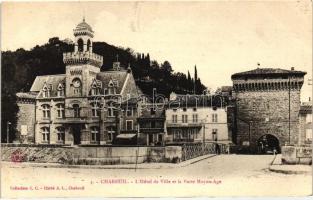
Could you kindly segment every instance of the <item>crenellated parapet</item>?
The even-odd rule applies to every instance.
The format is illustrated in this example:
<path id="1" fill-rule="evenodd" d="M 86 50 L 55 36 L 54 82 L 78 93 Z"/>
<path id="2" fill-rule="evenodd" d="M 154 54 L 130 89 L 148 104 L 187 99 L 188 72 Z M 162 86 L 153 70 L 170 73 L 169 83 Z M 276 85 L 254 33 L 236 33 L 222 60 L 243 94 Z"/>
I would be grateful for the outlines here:
<path id="1" fill-rule="evenodd" d="M 261 80 L 254 80 L 250 81 L 240 80 L 233 80 L 233 88 L 235 92 L 244 91 L 263 91 L 284 90 L 300 90 L 304 82 L 303 78 L 291 78 L 289 79 L 281 79 Z"/>
<path id="2" fill-rule="evenodd" d="M 303 85 L 306 72 L 301 71 L 297 71 L 292 68 L 289 70 L 277 68 L 258 68 L 253 70 L 236 73 L 231 76 L 233 83 L 233 87 L 235 103 L 235 116 L 236 126 L 234 137 L 236 142 L 239 147 L 254 153 L 261 153 L 268 149 L 275 149 L 279 152 L 282 146 L 286 144 L 298 144 L 299 128 L 300 92 Z"/>
<path id="3" fill-rule="evenodd" d="M 304 80 L 304 76 L 307 72 L 295 71 L 292 67 L 292 70 L 285 70 L 277 68 L 257 68 L 257 69 L 249 71 L 237 73 L 232 75 L 233 86 L 234 92 L 247 91 L 273 91 L 277 90 L 281 91 L 286 90 L 300 90 L 303 84 Z"/>
<path id="4" fill-rule="evenodd" d="M 97 66 L 97 67 L 101 67 L 103 63 L 103 57 L 97 54 L 89 52 L 66 52 L 68 53 L 63 53 L 63 62 L 67 65 L 87 64 L 91 64 Z"/>

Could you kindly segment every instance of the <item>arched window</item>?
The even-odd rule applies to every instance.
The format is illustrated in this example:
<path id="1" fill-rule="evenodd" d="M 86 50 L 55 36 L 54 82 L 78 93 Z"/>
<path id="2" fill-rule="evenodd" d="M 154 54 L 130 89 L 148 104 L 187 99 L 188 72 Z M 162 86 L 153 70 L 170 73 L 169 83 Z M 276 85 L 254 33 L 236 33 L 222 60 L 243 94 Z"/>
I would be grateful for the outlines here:
<path id="1" fill-rule="evenodd" d="M 43 106 L 42 104 L 43 118 L 50 118 L 50 105 L 46 104 L 44 104 Z"/>
<path id="2" fill-rule="evenodd" d="M 99 137 L 99 128 L 97 127 L 91 127 L 91 141 L 94 142 L 98 141 Z"/>
<path id="3" fill-rule="evenodd" d="M 115 133 L 115 127 L 113 126 L 109 126 L 105 129 L 107 129 L 108 135 L 108 140 L 111 141 L 113 140 L 113 136 Z"/>
<path id="4" fill-rule="evenodd" d="M 56 128 L 57 132 L 57 141 L 60 142 L 64 142 L 65 140 L 65 134 L 64 127 L 58 127 Z"/>
<path id="5" fill-rule="evenodd" d="M 87 51 L 89 51 L 91 46 L 91 43 L 89 39 L 88 38 L 87 45 Z"/>
<path id="6" fill-rule="evenodd" d="M 73 108 L 74 116 L 75 118 L 80 117 L 80 108 L 78 104 L 73 104 Z"/>
<path id="7" fill-rule="evenodd" d="M 57 109 L 57 117 L 60 118 L 64 118 L 65 117 L 65 113 L 64 104 L 58 104 L 56 105 Z"/>
<path id="8" fill-rule="evenodd" d="M 93 103 L 91 104 L 92 108 L 92 117 L 98 117 L 100 115 L 99 104 L 97 103 Z"/>
<path id="9" fill-rule="evenodd" d="M 115 116 L 115 112 L 113 111 L 115 111 L 115 107 L 114 107 L 113 103 L 109 103 L 108 106 L 108 116 L 110 117 L 114 117 Z"/>
<path id="10" fill-rule="evenodd" d="M 41 127 L 42 138 L 42 142 L 49 143 L 50 137 L 49 128 L 47 127 L 43 127 L 42 129 Z"/>
<path id="11" fill-rule="evenodd" d="M 83 52 L 83 48 L 84 44 L 83 45 L 83 41 L 80 37 L 80 40 L 79 38 L 77 42 L 78 46 L 78 50 L 79 52 Z"/>

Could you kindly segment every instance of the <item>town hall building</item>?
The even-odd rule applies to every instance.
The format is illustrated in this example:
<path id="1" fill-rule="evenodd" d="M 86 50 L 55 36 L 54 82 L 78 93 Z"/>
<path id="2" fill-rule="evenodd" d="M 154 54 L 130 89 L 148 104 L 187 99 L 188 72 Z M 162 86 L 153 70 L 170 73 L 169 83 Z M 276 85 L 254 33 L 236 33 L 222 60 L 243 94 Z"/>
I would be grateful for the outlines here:
<path id="1" fill-rule="evenodd" d="M 117 137 L 121 131 L 128 132 L 134 132 L 137 128 L 136 120 L 127 120 L 127 124 L 123 122 L 122 113 L 134 113 L 128 111 L 128 106 L 121 110 L 118 106 L 129 99 L 138 97 L 140 91 L 137 87 L 130 66 L 126 69 L 119 64 L 118 60 L 114 63 L 110 70 L 101 72 L 100 69 L 103 64 L 103 57 L 93 53 L 93 42 L 94 32 L 91 26 L 86 23 L 84 18 L 74 29 L 74 52 L 69 52 L 63 53 L 63 61 L 66 66 L 65 74 L 48 75 L 36 77 L 29 92 L 25 93 L 17 93 L 18 103 L 20 110 L 18 114 L 18 123 L 17 125 L 18 135 L 25 143 L 74 145 L 83 144 L 111 144 L 113 139 Z"/>

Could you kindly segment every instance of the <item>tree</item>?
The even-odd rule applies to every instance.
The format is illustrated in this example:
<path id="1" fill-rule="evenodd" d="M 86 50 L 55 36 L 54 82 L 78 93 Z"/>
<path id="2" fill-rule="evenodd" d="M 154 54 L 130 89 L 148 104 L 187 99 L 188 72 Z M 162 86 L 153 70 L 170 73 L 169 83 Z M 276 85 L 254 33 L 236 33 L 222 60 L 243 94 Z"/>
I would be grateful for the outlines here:
<path id="1" fill-rule="evenodd" d="M 2 69 L 1 67 L 2 77 L 1 89 L 2 97 L 2 131 L 6 131 L 6 125 L 7 121 L 11 121 L 13 130 L 16 123 L 16 117 L 18 110 L 16 102 L 16 93 L 22 91 L 28 92 L 36 76 L 40 75 L 63 74 L 65 71 L 65 65 L 63 62 L 63 52 L 73 52 L 74 46 L 59 40 L 58 36 L 49 39 L 47 43 L 43 45 L 37 45 L 28 51 L 21 48 L 14 51 L 6 51 L 2 52 Z M 182 94 L 188 93 L 193 90 L 193 80 L 188 71 L 188 78 L 185 73 L 176 72 L 175 74 L 169 61 L 165 61 L 161 64 L 155 60 L 151 60 L 149 53 L 146 54 L 133 52 L 135 51 L 130 48 L 117 47 L 103 42 L 93 42 L 93 52 L 103 56 L 103 66 L 101 66 L 101 72 L 112 69 L 112 63 L 116 61 L 116 55 L 119 55 L 119 60 L 123 68 L 131 64 L 132 72 L 136 80 L 138 86 L 146 95 L 151 95 L 153 88 L 157 88 L 157 91 L 168 97 L 171 92 Z M 141 81 L 146 74 L 150 76 L 151 81 Z M 199 79 L 199 88 L 205 88 Z"/>
<path id="2" fill-rule="evenodd" d="M 197 69 L 196 65 L 195 64 L 194 71 L 194 83 L 193 88 L 194 94 L 197 94 L 197 86 L 198 82 Z"/>
<path id="3" fill-rule="evenodd" d="M 191 78 L 189 70 L 188 71 L 188 76 L 187 81 L 188 85 L 187 83 L 187 88 L 188 92 L 192 92 L 193 88 L 193 82 Z"/>

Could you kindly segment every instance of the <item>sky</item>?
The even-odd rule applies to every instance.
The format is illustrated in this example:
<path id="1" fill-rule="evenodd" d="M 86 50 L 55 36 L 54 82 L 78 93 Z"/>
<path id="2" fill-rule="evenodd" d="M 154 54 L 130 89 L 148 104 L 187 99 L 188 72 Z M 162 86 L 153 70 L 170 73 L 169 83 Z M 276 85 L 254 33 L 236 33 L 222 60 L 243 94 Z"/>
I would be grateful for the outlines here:
<path id="1" fill-rule="evenodd" d="M 312 90 L 307 79 L 312 78 L 312 6 L 310 0 L 294 1 L 286 1 L 230 1 L 188 2 L 73 2 L 2 3 L 1 44 L 3 50 L 15 50 L 19 48 L 30 49 L 36 45 L 47 43 L 49 38 L 57 36 L 61 39 L 69 38 L 73 39 L 73 30 L 85 15 L 86 22 L 92 26 L 95 32 L 94 41 L 103 41 L 116 46 L 129 47 L 137 52 L 150 54 L 150 58 L 160 63 L 169 60 L 175 72 L 194 73 L 194 66 L 197 65 L 198 75 L 206 86 L 214 90 L 218 87 L 226 85 L 232 85 L 231 75 L 237 72 L 255 69 L 258 62 L 262 68 L 272 67 L 286 69 L 293 67 L 297 70 L 306 71 L 307 73 L 301 95 L 302 101 L 307 101 L 312 95 Z"/>

